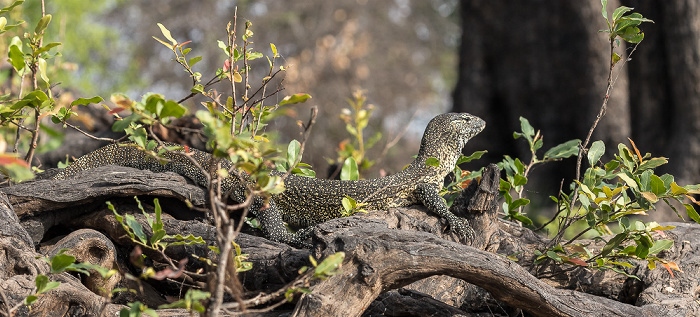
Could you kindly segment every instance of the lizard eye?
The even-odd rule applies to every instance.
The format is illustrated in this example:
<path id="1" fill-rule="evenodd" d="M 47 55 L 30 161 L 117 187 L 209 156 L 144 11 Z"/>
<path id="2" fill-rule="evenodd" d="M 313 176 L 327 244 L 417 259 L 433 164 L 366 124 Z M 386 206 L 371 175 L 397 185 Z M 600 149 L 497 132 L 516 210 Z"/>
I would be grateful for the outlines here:
<path id="1" fill-rule="evenodd" d="M 451 123 L 453 127 L 458 128 L 463 126 L 467 124 L 468 122 L 468 120 L 464 118 L 457 118 L 453 120 L 452 119 Z"/>

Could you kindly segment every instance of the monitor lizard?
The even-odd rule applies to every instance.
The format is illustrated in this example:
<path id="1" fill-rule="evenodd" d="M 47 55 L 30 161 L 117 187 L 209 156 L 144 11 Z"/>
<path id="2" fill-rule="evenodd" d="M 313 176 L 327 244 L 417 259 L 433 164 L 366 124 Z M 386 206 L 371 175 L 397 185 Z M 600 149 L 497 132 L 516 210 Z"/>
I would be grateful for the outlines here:
<path id="1" fill-rule="evenodd" d="M 264 235 L 272 240 L 298 246 L 307 246 L 304 241 L 310 232 L 312 226 L 331 219 L 342 217 L 342 199 L 346 196 L 367 204 L 362 208 L 373 210 L 381 210 L 421 203 L 430 211 L 446 219 L 451 229 L 463 238 L 473 238 L 473 231 L 466 220 L 458 217 L 449 211 L 445 201 L 439 194 L 445 178 L 453 169 L 467 141 L 484 129 L 485 123 L 481 118 L 465 113 L 449 113 L 436 116 L 430 121 L 423 135 L 418 156 L 405 168 L 396 174 L 380 178 L 354 181 L 321 179 L 289 174 L 284 180 L 285 192 L 274 195 L 267 202 L 261 197 L 254 197 L 249 210 L 258 218 Z M 117 165 L 150 170 L 156 172 L 174 172 L 189 178 L 202 187 L 208 185 L 206 175 L 188 159 L 178 152 L 167 152 L 163 155 L 170 161 L 164 164 L 136 147 L 112 144 L 86 154 L 58 173 L 54 178 L 61 179 L 75 175 L 84 170 L 107 165 Z M 222 193 L 229 193 L 233 202 L 242 203 L 246 197 L 246 186 L 237 175 L 231 175 L 221 180 Z M 204 170 L 211 171 L 215 162 L 221 162 L 221 168 L 230 169 L 233 163 L 226 160 L 215 160 L 210 153 L 188 148 L 188 154 L 193 157 Z M 303 229 L 294 234 L 289 232 L 283 222 Z M 439 166 L 426 165 L 426 160 L 432 157 L 439 159 Z M 280 171 L 272 171 L 272 175 L 281 175 Z"/>

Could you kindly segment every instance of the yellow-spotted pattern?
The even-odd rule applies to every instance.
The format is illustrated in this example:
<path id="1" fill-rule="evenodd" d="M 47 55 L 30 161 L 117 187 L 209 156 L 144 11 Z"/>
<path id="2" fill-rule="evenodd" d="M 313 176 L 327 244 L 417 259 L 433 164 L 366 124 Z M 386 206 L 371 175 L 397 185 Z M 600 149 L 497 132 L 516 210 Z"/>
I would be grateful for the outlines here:
<path id="1" fill-rule="evenodd" d="M 382 178 L 353 181 L 330 180 L 291 175 L 284 179 L 286 191 L 269 199 L 269 208 L 264 208 L 263 198 L 255 197 L 250 210 L 259 220 L 266 236 L 272 240 L 302 246 L 309 230 L 299 230 L 296 235 L 288 232 L 283 221 L 298 227 L 309 227 L 328 220 L 341 217 L 343 197 L 348 196 L 359 202 L 367 203 L 364 209 L 379 210 L 422 203 L 432 212 L 446 218 L 452 230 L 464 237 L 470 237 L 473 233 L 467 221 L 457 217 L 449 211 L 443 198 L 438 194 L 445 177 L 453 170 L 462 149 L 468 140 L 483 130 L 485 122 L 479 118 L 465 113 L 446 113 L 433 118 L 425 130 L 417 157 L 408 167 L 396 174 Z M 109 165 L 117 165 L 150 170 L 156 172 L 175 172 L 191 179 L 198 185 L 208 186 L 207 177 L 184 153 L 191 156 L 205 171 L 213 172 L 218 162 L 225 170 L 232 166 L 231 162 L 224 160 L 216 160 L 208 153 L 193 149 L 165 153 L 168 163 L 160 162 L 131 144 L 121 145 L 114 144 L 103 147 L 80 158 L 56 175 L 55 179 L 63 179 L 87 169 Z M 231 175 L 222 181 L 222 192 L 229 192 L 232 200 L 239 203 L 244 201 L 246 196 L 246 185 L 237 176 Z M 428 166 L 426 160 L 432 157 L 439 159 L 439 166 Z"/>

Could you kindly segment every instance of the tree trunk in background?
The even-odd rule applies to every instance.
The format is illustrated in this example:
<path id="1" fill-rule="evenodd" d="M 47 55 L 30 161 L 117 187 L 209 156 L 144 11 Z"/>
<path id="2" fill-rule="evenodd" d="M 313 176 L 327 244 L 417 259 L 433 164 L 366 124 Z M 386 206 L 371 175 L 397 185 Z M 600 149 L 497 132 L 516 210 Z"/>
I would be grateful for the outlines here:
<path id="1" fill-rule="evenodd" d="M 513 140 L 512 131 L 520 131 L 519 117 L 523 116 L 544 135 L 544 150 L 570 139 L 584 139 L 597 114 L 605 95 L 608 68 L 609 48 L 606 34 L 597 32 L 604 27 L 600 0 L 574 1 L 475 1 L 461 1 L 463 32 L 460 56 L 459 77 L 454 94 L 454 111 L 473 113 L 487 121 L 487 129 L 469 143 L 472 149 L 488 149 L 490 162 L 500 161 L 504 154 L 515 155 L 529 162 L 530 156 L 522 140 Z M 602 139 L 612 148 L 630 135 L 627 77 L 623 71 L 617 78 L 606 115 L 597 128 L 594 139 Z M 542 180 L 551 184 L 542 194 L 544 198 L 558 190 L 561 178 L 567 177 L 566 185 L 574 175 L 574 164 L 550 164 L 536 171 L 541 177 L 533 175 L 532 181 Z M 609 9 L 617 5 L 616 1 L 611 1 Z"/>
<path id="2" fill-rule="evenodd" d="M 700 182 L 700 3 L 694 0 L 674 1 L 622 1 L 625 5 L 629 6 L 657 23 L 644 25 L 645 39 L 634 54 L 628 69 L 630 79 L 630 101 L 634 108 L 631 118 L 633 139 L 639 141 L 640 150 L 650 152 L 655 155 L 669 157 L 669 164 L 664 171 L 674 174 L 678 182 L 684 184 Z"/>
<path id="3" fill-rule="evenodd" d="M 568 139 L 584 137 L 598 111 L 604 95 L 609 51 L 605 35 L 597 32 L 605 23 L 600 15 L 600 0 L 549 2 L 544 7 L 540 1 L 462 1 L 463 31 L 459 78 L 454 95 L 454 110 L 470 112 L 483 117 L 487 122 L 487 130 L 473 141 L 472 146 L 490 150 L 490 161 L 498 161 L 503 154 L 514 154 L 526 160 L 530 157 L 512 138 L 511 132 L 519 129 L 518 116 L 524 116 L 545 135 L 545 149 Z M 641 25 L 646 37 L 632 55 L 632 60 L 621 69 L 612 94 L 607 114 L 597 129 L 594 138 L 606 141 L 609 153 L 614 151 L 616 144 L 630 137 L 643 153 L 669 157 L 669 164 L 659 171 L 673 174 L 681 184 L 700 183 L 700 69 L 700 3 L 694 0 L 676 1 L 649 1 L 630 0 L 621 2 L 654 21 Z M 544 168 L 541 172 L 554 173 L 542 175 L 557 186 L 562 177 L 571 177 L 573 168 L 569 166 Z M 620 4 L 611 2 L 608 7 L 609 14 Z"/>

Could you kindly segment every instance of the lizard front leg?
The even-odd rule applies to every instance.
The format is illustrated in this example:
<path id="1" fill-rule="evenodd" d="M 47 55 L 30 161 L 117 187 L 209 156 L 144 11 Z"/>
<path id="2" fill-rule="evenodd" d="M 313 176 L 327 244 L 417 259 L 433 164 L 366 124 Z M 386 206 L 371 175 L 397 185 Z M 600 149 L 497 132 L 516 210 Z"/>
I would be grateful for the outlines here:
<path id="1" fill-rule="evenodd" d="M 305 241 L 310 234 L 312 229 L 311 227 L 300 230 L 293 234 L 288 231 L 282 218 L 280 211 L 272 199 L 270 200 L 267 206 L 262 206 L 259 208 L 255 208 L 251 205 L 251 211 L 255 214 L 261 225 L 261 228 L 265 236 L 269 239 L 274 241 L 288 244 L 298 248 L 310 248 L 313 246 Z M 260 198 L 255 198 L 258 199 L 263 200 Z"/>
<path id="2" fill-rule="evenodd" d="M 466 219 L 460 218 L 448 210 L 446 203 L 443 197 L 439 195 L 439 189 L 435 185 L 427 183 L 422 183 L 417 186 L 414 192 L 416 198 L 431 211 L 446 219 L 452 231 L 458 234 L 461 238 L 465 238 L 469 241 L 474 240 L 474 232 Z"/>

